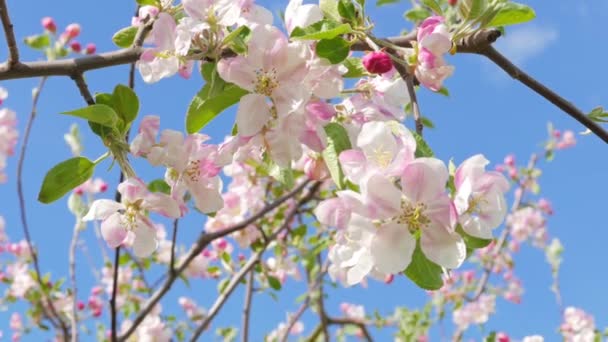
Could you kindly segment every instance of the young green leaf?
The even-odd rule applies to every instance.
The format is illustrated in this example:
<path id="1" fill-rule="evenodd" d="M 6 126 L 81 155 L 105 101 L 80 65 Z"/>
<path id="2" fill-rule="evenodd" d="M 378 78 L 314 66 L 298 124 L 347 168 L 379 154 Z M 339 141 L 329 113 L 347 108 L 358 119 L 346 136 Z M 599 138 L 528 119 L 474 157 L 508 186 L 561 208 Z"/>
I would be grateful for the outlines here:
<path id="1" fill-rule="evenodd" d="M 415 132 L 412 132 L 413 135 L 416 141 L 417 147 L 415 152 L 415 156 L 418 158 L 423 157 L 433 157 L 434 155 L 433 151 L 432 150 L 423 138 L 422 136 Z"/>
<path id="2" fill-rule="evenodd" d="M 352 57 L 348 57 L 343 61 L 343 65 L 347 68 L 347 72 L 342 76 L 345 78 L 360 78 L 364 76 L 369 75 L 364 67 L 360 58 Z"/>
<path id="3" fill-rule="evenodd" d="M 503 26 L 519 24 L 527 22 L 535 18 L 536 16 L 535 11 L 531 7 L 521 4 L 513 2 L 506 2 L 501 4 L 501 8 L 491 21 L 486 25 L 495 27 L 499 26 Z"/>
<path id="4" fill-rule="evenodd" d="M 79 185 L 83 183 L 92 176 L 96 164 L 84 157 L 75 157 L 62 162 L 58 164 L 48 171 L 45 177 L 40 191 L 38 197 L 39 201 L 46 204 L 50 203 L 58 199 Z"/>
<path id="5" fill-rule="evenodd" d="M 343 189 L 345 186 L 344 176 L 339 161 L 339 156 L 342 151 L 351 149 L 351 144 L 346 130 L 340 125 L 336 123 L 330 123 L 324 127 L 324 129 L 327 135 L 327 146 L 322 154 L 331 176 L 338 189 Z"/>
<path id="6" fill-rule="evenodd" d="M 344 34 L 352 32 L 352 27 L 348 24 L 344 24 L 328 19 L 324 19 L 304 28 L 297 27 L 291 32 L 291 40 L 310 40 L 331 39 Z"/>
<path id="7" fill-rule="evenodd" d="M 115 88 L 112 97 L 113 108 L 116 110 L 118 115 L 123 120 L 126 125 L 132 122 L 136 119 L 139 109 L 139 100 L 135 92 L 130 88 L 126 86 L 118 84 Z"/>
<path id="8" fill-rule="evenodd" d="M 113 35 L 112 40 L 116 46 L 123 48 L 128 48 L 133 44 L 137 31 L 137 27 L 133 26 L 129 26 L 122 29 L 118 31 Z"/>
<path id="9" fill-rule="evenodd" d="M 60 113 L 64 114 L 82 118 L 94 123 L 96 123 L 106 127 L 115 128 L 119 119 L 117 114 L 112 107 L 104 104 L 94 104 L 89 106 L 71 111 Z"/>
<path id="10" fill-rule="evenodd" d="M 42 35 L 37 35 L 26 37 L 24 40 L 25 44 L 32 48 L 36 49 L 41 50 L 49 46 L 50 44 L 50 39 L 48 35 L 46 34 L 40 34 Z"/>
<path id="11" fill-rule="evenodd" d="M 337 64 L 341 62 L 347 58 L 350 52 L 350 46 L 348 42 L 340 37 L 336 37 L 331 39 L 323 39 L 318 42 L 315 49 L 318 56 L 322 58 L 326 58 L 328 60 L 333 64 Z"/>
<path id="12" fill-rule="evenodd" d="M 427 290 L 438 290 L 443 286 L 442 271 L 442 267 L 427 259 L 420 246 L 420 241 L 418 241 L 412 257 L 412 260 L 410 264 L 404 272 L 407 277 L 420 287 Z"/>
<path id="13" fill-rule="evenodd" d="M 206 86 L 194 97 L 189 106 L 186 118 L 186 131 L 191 134 L 197 132 L 210 122 L 219 114 L 227 108 L 233 105 L 239 101 L 241 97 L 248 93 L 248 92 L 233 84 L 228 84 L 219 94 L 210 97 L 208 96 L 209 88 L 205 89 Z"/>

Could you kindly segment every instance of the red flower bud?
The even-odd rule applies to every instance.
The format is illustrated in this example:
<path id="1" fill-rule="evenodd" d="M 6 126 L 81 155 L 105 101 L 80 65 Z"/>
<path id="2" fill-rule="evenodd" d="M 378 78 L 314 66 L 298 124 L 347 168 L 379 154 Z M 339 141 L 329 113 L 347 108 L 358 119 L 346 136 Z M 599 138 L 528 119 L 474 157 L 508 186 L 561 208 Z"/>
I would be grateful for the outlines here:
<path id="1" fill-rule="evenodd" d="M 65 32 L 68 38 L 72 39 L 76 37 L 80 34 L 80 25 L 75 23 L 74 23 L 67 26 Z"/>
<path id="2" fill-rule="evenodd" d="M 70 43 L 70 47 L 74 52 L 78 53 L 82 50 L 80 42 L 74 41 Z"/>
<path id="3" fill-rule="evenodd" d="M 376 51 L 367 54 L 363 57 L 362 62 L 364 66 L 367 71 L 373 74 L 382 74 L 387 72 L 391 70 L 393 66 L 391 59 L 389 55 L 382 51 Z"/>
<path id="4" fill-rule="evenodd" d="M 458 1 L 459 0 L 448 0 L 448 4 L 451 6 L 456 6 Z"/>
<path id="5" fill-rule="evenodd" d="M 43 17 L 41 21 L 43 28 L 50 32 L 55 33 L 57 28 L 53 18 L 49 17 Z"/>

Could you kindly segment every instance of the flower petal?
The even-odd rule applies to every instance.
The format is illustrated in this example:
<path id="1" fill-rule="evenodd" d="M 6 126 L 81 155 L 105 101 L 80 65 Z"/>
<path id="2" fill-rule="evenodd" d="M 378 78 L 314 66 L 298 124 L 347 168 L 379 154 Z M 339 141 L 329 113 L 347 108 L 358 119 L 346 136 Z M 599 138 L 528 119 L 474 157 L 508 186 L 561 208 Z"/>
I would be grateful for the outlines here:
<path id="1" fill-rule="evenodd" d="M 370 250 L 375 265 L 380 271 L 391 274 L 395 274 L 401 272 L 410 264 L 416 243 L 415 239 L 410 233 L 405 226 L 394 223 L 389 223 L 379 228 L 372 239 Z"/>
<path id="2" fill-rule="evenodd" d="M 437 264 L 446 268 L 453 269 L 459 267 L 466 257 L 466 247 L 462 238 L 456 233 L 452 234 L 450 233 L 442 227 L 437 225 L 431 225 L 422 230 L 421 243 L 422 250 L 427 258 Z"/>
<path id="3" fill-rule="evenodd" d="M 247 94 L 241 98 L 238 108 L 236 121 L 240 135 L 246 137 L 252 136 L 258 133 L 268 122 L 271 117 L 270 109 L 265 96 L 257 94 Z"/>
<path id="4" fill-rule="evenodd" d="M 127 230 L 123 223 L 123 218 L 122 214 L 118 213 L 114 213 L 105 219 L 101 224 L 101 233 L 103 238 L 106 242 L 111 248 L 115 248 L 121 245 L 127 236 Z"/>
<path id="5" fill-rule="evenodd" d="M 158 245 L 158 242 L 156 238 L 156 229 L 153 228 L 142 222 L 140 222 L 135 229 L 134 232 L 135 237 L 132 245 L 135 256 L 142 258 L 150 256 L 156 249 Z"/>
<path id="6" fill-rule="evenodd" d="M 81 219 L 84 221 L 101 220 L 105 220 L 111 215 L 116 213 L 120 210 L 125 208 L 121 203 L 116 202 L 112 200 L 104 199 L 100 199 L 94 201 L 86 215 Z"/>

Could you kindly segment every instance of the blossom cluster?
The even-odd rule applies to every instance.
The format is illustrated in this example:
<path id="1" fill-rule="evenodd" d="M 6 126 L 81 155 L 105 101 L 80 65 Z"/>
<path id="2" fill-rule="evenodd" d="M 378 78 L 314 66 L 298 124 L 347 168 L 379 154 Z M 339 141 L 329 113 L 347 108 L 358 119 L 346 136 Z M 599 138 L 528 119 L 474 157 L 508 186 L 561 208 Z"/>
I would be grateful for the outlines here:
<path id="1" fill-rule="evenodd" d="M 7 178 L 6 174 L 4 172 L 5 167 L 6 169 L 7 157 L 14 155 L 14 150 L 17 143 L 18 137 L 16 113 L 8 108 L 2 107 L 0 110 L 0 183 L 6 182 Z M 8 96 L 8 92 L 4 88 L 0 87 L 0 104 L 1 106 Z"/>

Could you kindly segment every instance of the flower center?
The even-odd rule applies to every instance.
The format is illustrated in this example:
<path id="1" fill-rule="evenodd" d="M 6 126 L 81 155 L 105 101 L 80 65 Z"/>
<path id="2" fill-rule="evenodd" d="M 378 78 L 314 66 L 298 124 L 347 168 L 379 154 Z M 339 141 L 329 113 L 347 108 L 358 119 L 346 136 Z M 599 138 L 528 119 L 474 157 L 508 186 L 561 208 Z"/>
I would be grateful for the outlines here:
<path id="1" fill-rule="evenodd" d="M 268 96 L 271 96 L 273 91 L 277 88 L 279 84 L 277 78 L 277 72 L 275 68 L 272 68 L 269 72 L 262 69 L 258 69 L 255 71 L 256 75 L 254 90 L 256 93 Z"/>
<path id="2" fill-rule="evenodd" d="M 430 223 L 430 219 L 424 214 L 427 208 L 424 203 L 418 203 L 414 205 L 410 202 L 402 201 L 401 205 L 402 213 L 394 219 L 399 224 L 405 224 L 412 233 L 424 228 Z"/>
<path id="3" fill-rule="evenodd" d="M 381 146 L 373 149 L 372 156 L 371 156 L 374 161 L 382 168 L 387 168 L 390 164 L 392 160 L 392 156 L 391 152 L 383 148 L 383 146 Z"/>
<path id="4" fill-rule="evenodd" d="M 122 214 L 124 227 L 128 230 L 135 230 L 137 223 L 137 217 L 141 210 L 141 205 L 144 199 L 140 199 L 132 203 L 125 203 L 126 210 Z"/>
<path id="5" fill-rule="evenodd" d="M 477 214 L 482 213 L 482 211 L 481 204 L 487 201 L 480 196 L 471 196 L 469 199 L 469 205 L 467 211 L 463 214 Z"/>
<path id="6" fill-rule="evenodd" d="M 193 182 L 198 182 L 200 174 L 200 160 L 192 160 L 194 161 L 190 161 L 184 172 L 184 174 L 188 176 Z"/>

